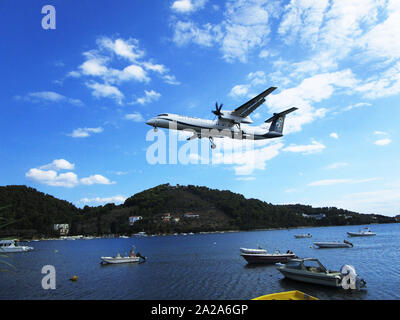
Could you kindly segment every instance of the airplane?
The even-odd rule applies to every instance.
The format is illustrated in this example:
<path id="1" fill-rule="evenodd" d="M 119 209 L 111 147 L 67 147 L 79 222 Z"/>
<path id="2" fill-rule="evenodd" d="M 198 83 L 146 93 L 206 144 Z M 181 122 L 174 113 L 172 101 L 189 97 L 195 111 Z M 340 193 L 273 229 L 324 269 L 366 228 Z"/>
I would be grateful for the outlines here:
<path id="1" fill-rule="evenodd" d="M 277 87 L 271 87 L 251 99 L 239 107 L 232 111 L 222 111 L 223 104 L 216 103 L 216 109 L 211 111 L 218 119 L 212 120 L 183 116 L 175 114 L 167 113 L 160 114 L 145 123 L 153 127 L 156 132 L 158 127 L 163 128 L 179 130 L 189 130 L 195 133 L 186 140 L 206 138 L 210 139 L 212 149 L 217 148 L 213 138 L 219 138 L 228 137 L 234 139 L 244 139 L 248 138 L 258 140 L 282 137 L 285 117 L 288 114 L 298 109 L 294 107 L 279 113 L 274 113 L 273 116 L 266 120 L 265 123 L 271 123 L 268 129 L 264 124 L 260 126 L 247 126 L 253 122 L 249 115 L 261 105 L 265 102 L 265 97 L 274 91 Z"/>

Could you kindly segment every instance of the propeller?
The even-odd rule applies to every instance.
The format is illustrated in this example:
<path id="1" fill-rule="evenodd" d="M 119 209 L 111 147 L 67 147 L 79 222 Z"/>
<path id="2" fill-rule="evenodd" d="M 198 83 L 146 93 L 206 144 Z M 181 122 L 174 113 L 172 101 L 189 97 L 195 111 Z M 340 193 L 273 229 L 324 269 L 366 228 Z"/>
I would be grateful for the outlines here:
<path id="1" fill-rule="evenodd" d="M 216 109 L 211 111 L 213 112 L 211 113 L 213 113 L 217 116 L 219 117 L 217 118 L 221 118 L 222 114 L 221 110 L 223 105 L 224 104 L 220 104 L 220 106 L 218 106 L 218 102 L 216 102 L 216 107 L 215 105 Z"/>

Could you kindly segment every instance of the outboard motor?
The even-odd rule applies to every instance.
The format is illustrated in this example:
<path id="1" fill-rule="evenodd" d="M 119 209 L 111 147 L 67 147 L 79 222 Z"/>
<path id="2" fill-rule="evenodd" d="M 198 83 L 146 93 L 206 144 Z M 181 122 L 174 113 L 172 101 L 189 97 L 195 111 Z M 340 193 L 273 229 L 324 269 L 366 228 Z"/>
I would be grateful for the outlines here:
<path id="1" fill-rule="evenodd" d="M 138 257 L 144 260 L 143 261 L 143 262 L 146 261 L 146 257 L 142 256 L 138 251 L 136 254 L 137 258 Z"/>
<path id="2" fill-rule="evenodd" d="M 348 290 L 346 289 L 359 290 L 366 286 L 366 281 L 358 276 L 356 272 L 354 267 L 350 265 L 343 265 L 340 270 L 341 276 L 341 284 L 342 288 Z"/>

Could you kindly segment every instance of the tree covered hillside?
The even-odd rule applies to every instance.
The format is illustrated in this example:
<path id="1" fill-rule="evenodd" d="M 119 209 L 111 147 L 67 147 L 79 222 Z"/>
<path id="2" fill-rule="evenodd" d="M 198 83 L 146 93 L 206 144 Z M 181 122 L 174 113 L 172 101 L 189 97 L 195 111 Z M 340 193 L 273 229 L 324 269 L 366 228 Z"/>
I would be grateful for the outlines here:
<path id="1" fill-rule="evenodd" d="M 303 226 L 315 226 L 346 225 L 395 222 L 394 218 L 378 215 L 367 215 L 331 207 L 319 208 L 299 204 L 283 205 L 276 205 L 255 199 L 247 199 L 242 195 L 226 190 L 222 191 L 198 186 L 172 186 L 167 183 L 138 193 L 130 197 L 121 205 L 108 204 L 103 206 L 78 208 L 66 201 L 58 199 L 25 186 L 12 186 L 0 187 L 0 207 L 9 206 L 0 212 L 2 218 L 13 223 L 0 232 L 0 236 L 13 235 L 24 237 L 52 236 L 56 235 L 53 229 L 54 224 L 66 223 L 70 225 L 70 235 L 81 234 L 85 235 L 130 234 L 141 231 L 154 234 L 163 233 L 261 229 L 268 228 L 283 228 Z M 142 218 L 131 226 L 128 220 L 129 216 L 138 216 Z"/>

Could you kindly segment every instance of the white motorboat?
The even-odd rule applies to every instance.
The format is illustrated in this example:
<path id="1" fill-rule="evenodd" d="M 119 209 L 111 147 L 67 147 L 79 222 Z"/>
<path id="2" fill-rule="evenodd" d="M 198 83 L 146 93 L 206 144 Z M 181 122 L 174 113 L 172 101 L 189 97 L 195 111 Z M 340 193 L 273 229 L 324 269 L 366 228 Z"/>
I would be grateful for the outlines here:
<path id="1" fill-rule="evenodd" d="M 298 234 L 293 237 L 297 238 L 311 238 L 312 236 L 312 235 L 308 233 L 309 234 Z"/>
<path id="2" fill-rule="evenodd" d="M 143 261 L 147 260 L 146 259 L 146 257 L 142 256 L 139 252 L 135 254 L 134 249 L 132 249 L 129 254 L 128 256 L 121 256 L 118 252 L 117 256 L 113 257 L 101 257 L 101 264 L 114 264 L 131 263 L 135 263 Z"/>
<path id="3" fill-rule="evenodd" d="M 0 240 L 0 252 L 3 253 L 9 253 L 24 252 L 31 251 L 35 248 L 27 246 L 22 246 L 18 245 L 18 240 Z"/>
<path id="4" fill-rule="evenodd" d="M 365 230 L 361 230 L 358 232 L 347 232 L 348 235 L 352 237 L 356 237 L 369 236 L 374 236 L 377 234 L 373 232 L 368 228 L 365 228 Z"/>
<path id="5" fill-rule="evenodd" d="M 240 247 L 240 252 L 243 254 L 267 254 L 267 250 L 263 249 L 259 247 L 258 249 L 241 248 Z"/>
<path id="6" fill-rule="evenodd" d="M 146 232 L 139 232 L 135 234 L 133 235 L 135 236 L 146 237 L 147 236 Z"/>
<path id="7" fill-rule="evenodd" d="M 293 280 L 339 288 L 340 287 L 345 288 L 358 289 L 365 286 L 366 282 L 358 276 L 352 266 L 345 265 L 341 268 L 342 272 L 329 270 L 321 264 L 320 260 L 313 258 L 305 258 L 301 259 L 292 259 L 287 263 L 283 265 L 278 263 L 277 270 L 281 272 L 285 277 Z M 347 287 L 347 277 L 350 271 L 353 278 L 353 286 Z M 343 285 L 342 280 L 346 280 Z"/>
<path id="8" fill-rule="evenodd" d="M 102 262 L 110 264 L 130 263 L 134 262 L 138 262 L 140 261 L 140 257 L 135 256 L 127 257 L 123 257 L 118 254 L 116 257 L 101 257 Z"/>
<path id="9" fill-rule="evenodd" d="M 296 258 L 296 255 L 291 251 L 289 250 L 285 253 L 279 253 L 281 252 L 277 251 L 274 253 L 241 253 L 240 255 L 246 260 L 248 264 L 266 264 L 285 263 L 289 261 L 291 259 Z"/>
<path id="10" fill-rule="evenodd" d="M 342 244 L 342 242 L 314 242 L 314 245 L 320 248 L 348 248 L 353 247 L 353 244 L 348 241 L 344 240 Z"/>

